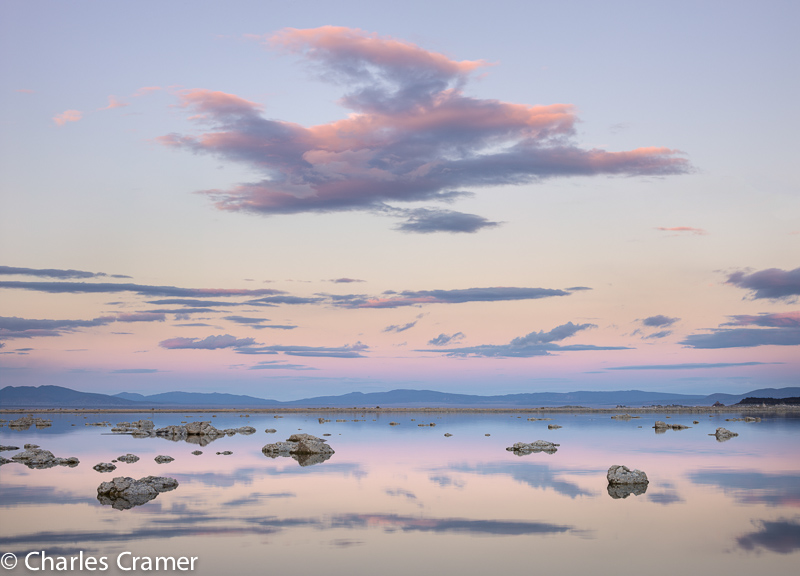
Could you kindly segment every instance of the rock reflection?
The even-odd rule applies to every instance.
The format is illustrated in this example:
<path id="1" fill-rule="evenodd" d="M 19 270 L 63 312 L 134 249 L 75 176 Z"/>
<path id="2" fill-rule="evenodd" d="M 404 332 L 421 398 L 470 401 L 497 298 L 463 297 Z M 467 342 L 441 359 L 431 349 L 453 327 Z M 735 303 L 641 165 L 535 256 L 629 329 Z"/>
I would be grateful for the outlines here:
<path id="1" fill-rule="evenodd" d="M 631 495 L 638 496 L 644 494 L 647 490 L 648 484 L 609 484 L 607 487 L 608 494 L 613 499 L 625 499 Z"/>

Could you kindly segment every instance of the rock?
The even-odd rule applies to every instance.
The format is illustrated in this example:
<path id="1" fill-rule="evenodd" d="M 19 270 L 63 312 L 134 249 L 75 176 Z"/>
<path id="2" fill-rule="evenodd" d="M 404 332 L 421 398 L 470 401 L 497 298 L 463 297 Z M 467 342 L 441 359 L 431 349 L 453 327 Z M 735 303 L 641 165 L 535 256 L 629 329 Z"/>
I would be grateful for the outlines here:
<path id="1" fill-rule="evenodd" d="M 551 418 L 538 418 L 532 417 L 534 418 L 529 418 L 526 420 L 531 421 L 549 421 L 553 419 Z"/>
<path id="2" fill-rule="evenodd" d="M 231 455 L 234 453 L 231 451 L 224 451 L 220 452 L 216 452 L 217 455 Z"/>
<path id="3" fill-rule="evenodd" d="M 92 467 L 93 469 L 99 472 L 111 472 L 117 469 L 116 464 L 110 463 L 100 463 Z"/>
<path id="4" fill-rule="evenodd" d="M 0 445 L 0 451 L 8 451 L 19 450 L 20 448 L 16 446 L 10 446 Z"/>
<path id="5" fill-rule="evenodd" d="M 74 467 L 79 464 L 79 459 L 75 457 L 61 458 L 55 457 L 52 452 L 42 449 L 35 445 L 27 444 L 25 451 L 12 456 L 12 460 L 23 464 L 32 469 L 44 469 L 51 468 L 55 466 L 63 466 Z"/>
<path id="6" fill-rule="evenodd" d="M 686 429 L 691 427 L 680 424 L 669 424 L 662 421 L 656 421 L 653 427 L 657 434 L 663 433 L 670 429 L 675 430 L 681 430 Z"/>
<path id="7" fill-rule="evenodd" d="M 324 433 L 323 436 L 330 436 L 333 434 L 328 433 Z"/>
<path id="8" fill-rule="evenodd" d="M 35 444 L 24 444 L 24 449 L 27 450 L 31 449 L 40 448 L 40 446 Z"/>
<path id="9" fill-rule="evenodd" d="M 454 435 L 450 433 L 449 433 L 445 433 L 444 436 L 446 437 L 450 437 Z"/>
<path id="10" fill-rule="evenodd" d="M 487 433 L 484 435 L 487 437 L 491 436 L 491 434 Z"/>
<path id="11" fill-rule="evenodd" d="M 699 421 L 695 421 L 697 420 L 693 421 L 693 424 L 699 424 Z"/>
<path id="12" fill-rule="evenodd" d="M 194 455 L 199 455 L 203 454 L 203 452 L 199 450 L 196 450 L 192 452 L 190 453 Z"/>
<path id="13" fill-rule="evenodd" d="M 280 442 L 266 445 L 262 448 L 262 452 L 268 457 L 273 458 L 280 456 L 284 457 L 289 456 L 293 458 L 302 466 L 306 466 L 323 462 L 329 458 L 335 451 L 325 442 L 327 441 L 309 434 L 293 434 L 284 442 Z"/>
<path id="14" fill-rule="evenodd" d="M 159 464 L 168 463 L 174 461 L 174 458 L 170 456 L 166 455 L 159 455 L 154 458 L 155 462 Z"/>
<path id="15" fill-rule="evenodd" d="M 8 425 L 10 429 L 22 430 L 26 430 L 33 426 L 37 428 L 43 428 L 51 426 L 53 421 L 31 416 L 33 415 L 27 415 L 14 420 L 9 421 Z"/>
<path id="16" fill-rule="evenodd" d="M 722 427 L 718 427 L 715 434 L 710 434 L 716 437 L 717 441 L 721 442 L 726 441 L 734 437 L 738 436 L 738 433 L 732 432 Z"/>
<path id="17" fill-rule="evenodd" d="M 607 475 L 608 483 L 612 485 L 621 485 L 643 484 L 645 485 L 649 483 L 646 473 L 637 469 L 632 471 L 625 466 L 618 465 L 614 465 L 609 468 Z"/>
<path id="18" fill-rule="evenodd" d="M 610 497 L 614 499 L 624 499 L 631 495 L 638 496 L 646 492 L 648 484 L 644 483 L 638 484 L 609 484 L 607 487 L 607 491 Z"/>
<path id="19" fill-rule="evenodd" d="M 140 458 L 138 456 L 129 453 L 124 455 L 117 458 L 117 461 L 128 463 L 128 464 L 137 462 Z"/>
<path id="20" fill-rule="evenodd" d="M 13 463 L 14 461 L 10 459 L 0 456 L 0 466 L 5 465 L 3 464 Z"/>
<path id="21" fill-rule="evenodd" d="M 562 426 L 555 424 L 550 424 L 549 426 L 548 424 L 548 429 L 552 430 L 562 428 Z"/>
<path id="22" fill-rule="evenodd" d="M 544 452 L 550 454 L 554 454 L 557 450 L 558 444 L 542 440 L 537 440 L 532 443 L 517 442 L 513 446 L 505 448 L 508 451 L 512 451 L 519 456 L 527 455 L 533 453 Z"/>
<path id="23" fill-rule="evenodd" d="M 278 431 L 275 429 L 271 429 L 267 428 L 269 429 L 265 429 L 265 433 L 275 433 Z"/>
<path id="24" fill-rule="evenodd" d="M 148 476 L 138 480 L 128 477 L 115 477 L 112 481 L 101 483 L 97 490 L 97 499 L 104 505 L 111 505 L 114 509 L 123 510 L 130 509 L 136 506 L 142 505 L 157 497 L 159 493 L 174 490 L 178 485 L 178 481 L 172 478 Z"/>
<path id="25" fill-rule="evenodd" d="M 244 435 L 249 435 L 254 434 L 257 430 L 253 427 L 249 426 L 245 426 L 237 429 L 237 432 Z"/>
<path id="26" fill-rule="evenodd" d="M 398 422 L 390 422 L 389 425 L 392 426 L 396 426 L 401 424 Z"/>
<path id="27" fill-rule="evenodd" d="M 612 419 L 623 420 L 630 420 L 636 418 L 641 418 L 641 416 L 631 416 L 631 415 L 626 413 L 626 414 L 611 416 Z"/>
<path id="28" fill-rule="evenodd" d="M 326 423 L 327 422 L 331 422 L 329 421 L 331 420 L 320 417 L 319 416 L 318 420 L 320 424 Z"/>

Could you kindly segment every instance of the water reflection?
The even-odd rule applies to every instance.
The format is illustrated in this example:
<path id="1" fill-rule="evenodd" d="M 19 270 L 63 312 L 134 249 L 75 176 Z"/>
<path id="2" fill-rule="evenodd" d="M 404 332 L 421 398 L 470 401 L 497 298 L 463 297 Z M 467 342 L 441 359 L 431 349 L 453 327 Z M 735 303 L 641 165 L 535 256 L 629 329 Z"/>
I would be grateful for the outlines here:
<path id="1" fill-rule="evenodd" d="M 688 476 L 693 483 L 719 487 L 724 492 L 731 495 L 740 503 L 752 504 L 761 503 L 771 506 L 779 506 L 800 507 L 800 473 L 777 473 L 771 474 L 755 471 L 724 469 L 717 470 L 708 469 L 691 472 Z"/>
<path id="2" fill-rule="evenodd" d="M 592 497 L 597 494 L 582 488 L 576 484 L 556 477 L 559 471 L 554 471 L 547 464 L 521 463 L 508 463 L 497 462 L 477 465 L 461 464 L 452 465 L 447 468 L 448 471 L 455 471 L 481 475 L 504 475 L 535 488 L 551 488 L 560 494 L 573 498 L 580 496 Z M 573 470 L 560 472 L 576 473 Z M 576 472 L 584 473 L 589 471 L 584 470 Z"/>
<path id="3" fill-rule="evenodd" d="M 741 536 L 736 540 L 739 547 L 748 551 L 756 551 L 763 549 L 782 554 L 788 554 L 800 549 L 800 523 L 796 520 L 780 520 L 778 521 L 758 521 L 754 522 L 760 529 L 755 532 Z"/>

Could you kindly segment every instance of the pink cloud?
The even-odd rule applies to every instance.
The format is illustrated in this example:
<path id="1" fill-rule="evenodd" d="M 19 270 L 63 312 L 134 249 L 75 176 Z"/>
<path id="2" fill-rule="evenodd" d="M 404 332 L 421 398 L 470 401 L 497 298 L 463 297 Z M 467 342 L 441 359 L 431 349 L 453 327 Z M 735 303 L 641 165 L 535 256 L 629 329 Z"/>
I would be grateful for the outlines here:
<path id="1" fill-rule="evenodd" d="M 273 36 L 269 44 L 300 55 L 319 66 L 322 79 L 344 85 L 348 91 L 339 102 L 353 111 L 346 118 L 312 127 L 263 118 L 260 105 L 232 94 L 202 89 L 178 91 L 179 105 L 195 113 L 191 118 L 207 127 L 198 135 L 169 134 L 158 139 L 163 145 L 209 154 L 248 165 L 264 174 L 263 180 L 238 185 L 226 190 L 205 190 L 219 209 L 267 214 L 361 210 L 391 212 L 386 202 L 438 201 L 451 200 L 465 194 L 464 189 L 530 183 L 553 177 L 602 175 L 663 175 L 687 173 L 692 168 L 679 151 L 663 147 L 645 147 L 619 152 L 581 148 L 573 142 L 577 117 L 571 104 L 529 105 L 469 97 L 462 92 L 473 72 L 487 65 L 483 60 L 458 61 L 407 42 L 343 27 L 326 26 L 308 30 L 286 29 Z M 497 223 L 482 221 L 470 231 Z M 428 233 L 435 222 L 421 227 Z"/>
<path id="2" fill-rule="evenodd" d="M 59 126 L 63 126 L 68 122 L 76 122 L 82 119 L 82 112 L 75 110 L 67 110 L 53 117 L 53 121 Z"/>
<path id="3" fill-rule="evenodd" d="M 690 233 L 696 235 L 706 235 L 707 231 L 703 229 L 684 226 L 680 226 L 676 227 L 657 227 L 656 229 L 660 231 L 683 233 Z"/>
<path id="4" fill-rule="evenodd" d="M 35 93 L 35 91 L 31 89 L 16 89 L 15 91 L 19 93 L 31 94 Z"/>
<path id="5" fill-rule="evenodd" d="M 143 96 L 162 89 L 161 87 L 153 86 L 148 87 L 142 87 L 137 90 L 133 95 L 135 97 Z"/>
<path id="6" fill-rule="evenodd" d="M 98 109 L 101 110 L 107 110 L 129 106 L 129 104 L 123 101 L 119 100 L 111 94 L 108 98 L 109 102 L 108 106 Z"/>

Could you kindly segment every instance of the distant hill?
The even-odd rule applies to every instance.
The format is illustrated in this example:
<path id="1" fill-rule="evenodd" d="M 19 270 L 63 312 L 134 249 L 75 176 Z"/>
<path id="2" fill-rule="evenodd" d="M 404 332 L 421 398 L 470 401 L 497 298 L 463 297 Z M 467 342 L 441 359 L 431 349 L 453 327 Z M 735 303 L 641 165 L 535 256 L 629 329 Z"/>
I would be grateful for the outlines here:
<path id="1" fill-rule="evenodd" d="M 440 392 L 428 390 L 411 390 L 401 389 L 384 392 L 367 393 L 355 392 L 341 395 L 316 397 L 290 401 L 279 401 L 248 396 L 219 393 L 168 392 L 151 395 L 124 392 L 114 395 L 81 392 L 58 386 L 22 387 L 7 386 L 0 391 L 0 408 L 130 408 L 134 409 L 163 408 L 303 408 L 362 408 L 379 406 L 383 407 L 522 408 L 573 406 L 598 407 L 666 405 L 710 406 L 718 401 L 730 406 L 748 397 L 781 399 L 800 396 L 800 388 L 762 389 L 738 395 L 720 393 L 709 395 L 686 395 L 635 390 L 619 391 L 581 391 L 565 393 L 546 392 L 485 396 Z"/>
<path id="2" fill-rule="evenodd" d="M 122 392 L 114 396 L 116 397 L 143 402 L 173 405 L 201 407 L 269 407 L 278 406 L 284 403 L 273 400 L 265 399 L 244 395 L 237 395 L 222 393 L 194 393 L 175 391 L 145 396 L 140 394 Z"/>
<path id="3" fill-rule="evenodd" d="M 765 397 L 747 397 L 737 404 L 744 405 L 800 405 L 800 397 L 785 397 L 781 398 Z"/>
<path id="4" fill-rule="evenodd" d="M 8 386 L 0 390 L 0 407 L 5 408 L 23 407 L 28 408 L 48 408 L 53 407 L 76 408 L 135 408 L 140 404 L 125 398 L 120 398 L 103 394 L 79 392 L 68 388 L 57 386 L 41 386 L 37 387 L 25 386 L 14 387 Z"/>

